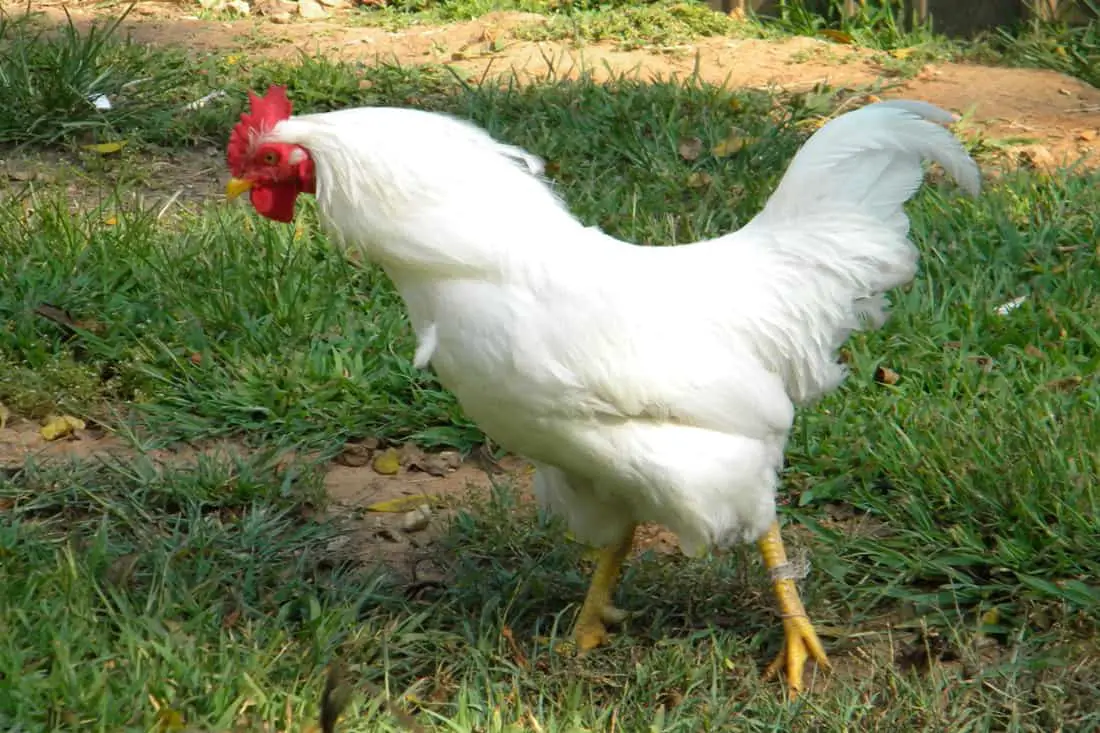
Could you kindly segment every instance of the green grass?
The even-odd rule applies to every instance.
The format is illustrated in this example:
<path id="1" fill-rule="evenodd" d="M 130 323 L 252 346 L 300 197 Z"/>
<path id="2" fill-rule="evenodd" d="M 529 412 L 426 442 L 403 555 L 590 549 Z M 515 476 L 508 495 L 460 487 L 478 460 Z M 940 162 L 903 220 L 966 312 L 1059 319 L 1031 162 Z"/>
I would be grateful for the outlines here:
<path id="1" fill-rule="evenodd" d="M 1000 30 L 989 39 L 988 45 L 997 60 L 1016 65 L 1051 69 L 1080 78 L 1094 86 L 1100 86 L 1100 21 L 1091 23 L 1070 25 L 1063 23 L 1032 23 L 1014 31 Z M 1081 0 L 1082 8 L 1100 19 L 1100 5 L 1093 0 Z"/>
<path id="2" fill-rule="evenodd" d="M 706 5 L 694 2 L 657 2 L 642 4 L 629 4 L 609 10 L 601 8 L 582 9 L 552 15 L 543 23 L 532 23 L 515 30 L 519 39 L 539 41 L 566 40 L 581 42 L 613 41 L 620 49 L 647 47 L 669 47 L 689 43 L 696 38 L 726 35 L 755 35 L 756 28 L 750 24 L 713 11 Z"/>
<path id="3" fill-rule="evenodd" d="M 790 544 L 814 551 L 803 595 L 839 669 L 827 688 L 792 705 L 757 673 L 780 639 L 763 572 L 749 550 L 706 560 L 645 556 L 628 567 L 620 603 L 641 612 L 609 649 L 580 661 L 554 654 L 550 642 L 567 631 L 586 583 L 582 551 L 503 487 L 489 501 L 468 508 L 430 552 L 445 570 L 443 583 L 415 595 L 401 577 L 341 551 L 339 525 L 323 520 L 320 464 L 283 460 L 283 448 L 319 447 L 323 457 L 353 435 L 469 449 L 482 438 L 430 375 L 412 370 L 412 339 L 395 293 L 376 270 L 339 259 L 308 209 L 297 227 L 278 226 L 218 201 L 141 205 L 130 195 L 147 187 L 164 199 L 176 188 L 148 166 L 201 145 L 222 145 L 247 89 L 285 80 L 302 112 L 359 103 L 411 104 L 465 115 L 546 157 L 568 203 L 581 218 L 629 240 L 660 245 L 708 237 L 741 225 L 760 208 L 814 118 L 836 105 L 827 93 L 774 99 L 691 84 L 556 82 L 533 87 L 472 86 L 437 68 L 360 67 L 309 60 L 298 66 L 197 61 L 106 39 L 91 51 L 76 50 L 88 37 L 34 38 L 8 24 L 0 71 L 19 103 L 0 109 L 5 144 L 63 152 L 92 140 L 131 139 L 122 155 L 77 159 L 81 196 L 71 200 L 64 171 L 56 183 L 13 184 L 0 201 L 0 399 L 18 416 L 36 418 L 59 409 L 96 418 L 146 447 L 223 435 L 242 437 L 254 452 L 162 467 L 143 455 L 49 465 L 34 461 L 0 474 L 0 729 L 9 730 L 299 729 L 316 718 L 326 665 L 339 658 L 358 694 L 340 730 L 402 730 L 382 701 L 391 699 L 433 731 L 625 731 L 1096 730 L 1100 689 L 1100 553 L 1095 542 L 1100 470 L 1100 329 L 1100 178 L 1084 172 L 1005 175 L 974 201 L 932 184 L 909 207 L 924 265 L 883 331 L 856 337 L 849 345 L 852 376 L 844 388 L 801 415 L 790 445 L 784 492 Z M 88 79 L 154 78 L 139 106 L 101 114 L 78 107 L 75 126 L 53 114 L 76 95 L 45 61 L 61 53 L 79 59 Z M 736 126 L 752 139 L 742 152 L 721 159 L 707 152 Z M 231 100 L 185 116 L 177 107 L 213 88 L 227 88 Z M 76 325 L 35 315 L 44 302 L 68 311 Z M 686 162 L 677 148 L 691 136 L 701 139 L 703 155 Z M 899 373 L 894 386 L 874 383 L 879 365 Z M 1020 295 L 1028 298 L 1007 316 L 996 307 Z"/>

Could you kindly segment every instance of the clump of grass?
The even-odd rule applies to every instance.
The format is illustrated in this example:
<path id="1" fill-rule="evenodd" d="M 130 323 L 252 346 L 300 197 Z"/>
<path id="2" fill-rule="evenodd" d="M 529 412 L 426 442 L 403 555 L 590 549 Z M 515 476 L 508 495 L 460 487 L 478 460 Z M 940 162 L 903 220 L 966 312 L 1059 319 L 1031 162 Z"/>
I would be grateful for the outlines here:
<path id="1" fill-rule="evenodd" d="M 5 100 L 5 110 L 0 116 L 0 144 L 52 144 L 66 139 L 93 142 L 116 140 L 139 129 L 154 139 L 163 138 L 165 129 L 172 128 L 172 111 L 188 99 L 180 94 L 191 87 L 195 71 L 187 66 L 183 52 L 156 51 L 118 40 L 118 29 L 125 16 L 81 30 L 71 21 L 59 28 L 48 28 L 33 17 L 0 13 L 0 94 Z M 110 110 L 96 109 L 95 100 L 102 95 L 115 101 Z"/>
<path id="2" fill-rule="evenodd" d="M 767 720 L 770 730 L 815 731 L 888 724 L 906 730 L 941 730 L 961 724 L 976 729 L 1087 729 L 1098 689 L 1095 663 L 1043 664 L 1043 644 L 1024 639 L 1001 665 L 983 664 L 976 653 L 957 647 L 971 673 L 901 671 L 874 649 L 872 639 L 907 638 L 909 633 L 863 631 L 860 640 L 873 661 L 833 648 L 833 658 L 858 667 L 814 691 L 811 705 L 789 705 L 775 684 L 762 683 L 758 670 L 774 650 L 779 627 L 761 590 L 761 573 L 742 562 L 644 556 L 628 564 L 620 603 L 639 612 L 609 648 L 580 660 L 552 651 L 556 639 L 566 632 L 584 585 L 579 548 L 561 540 L 561 527 L 541 521 L 516 503 L 506 488 L 458 518 L 434 556 L 447 572 L 443 581 L 420 593 L 380 567 L 350 563 L 338 550 L 336 526 L 307 518 L 319 476 L 305 467 L 281 472 L 271 454 L 232 459 L 223 454 L 188 465 L 155 466 L 144 460 L 28 468 L 0 483 L 0 499 L 7 508 L 0 518 L 0 603 L 10 632 L 0 639 L 0 670 L 10 682 L 0 692 L 0 720 L 10 730 L 304 727 L 316 719 L 326 666 L 339 665 L 345 684 L 357 691 L 337 730 L 348 732 L 407 730 L 388 710 L 407 710 L 424 730 L 700 730 L 730 728 L 749 720 Z M 828 623 L 843 605 L 841 589 L 828 582 L 811 595 L 819 622 Z"/>
<path id="3" fill-rule="evenodd" d="M 410 337 L 393 293 L 376 271 L 360 272 L 348 265 L 320 238 L 312 222 L 300 230 L 273 227 L 248 218 L 239 210 L 185 218 L 173 228 L 159 226 L 149 211 L 119 210 L 114 226 L 103 226 L 103 211 L 74 213 L 57 201 L 40 201 L 35 213 L 26 219 L 18 202 L 0 208 L 0 240 L 6 244 L 1 310 L 13 325 L 0 336 L 0 350 L 19 367 L 0 378 L 0 399 L 17 408 L 38 403 L 66 381 L 42 379 L 48 374 L 79 375 L 80 392 L 62 392 L 62 403 L 75 401 L 93 384 L 99 384 L 104 397 L 126 398 L 175 424 L 174 433 L 196 435 L 248 431 L 287 436 L 420 433 L 429 443 L 434 429 L 443 443 L 464 444 L 463 428 L 448 428 L 458 416 L 449 397 L 439 395 L 429 376 L 416 374 L 408 360 Z M 60 305 L 79 322 L 76 335 L 34 313 L 41 303 Z M 412 416 L 422 410 L 437 416 L 428 420 Z"/>
<path id="4" fill-rule="evenodd" d="M 619 48 L 664 47 L 687 43 L 698 38 L 720 35 L 727 35 L 745 31 L 745 23 L 715 12 L 705 5 L 693 2 L 656 2 L 648 4 L 621 7 L 610 11 L 605 9 L 578 10 L 565 14 L 555 14 L 542 23 L 533 23 L 517 28 L 515 33 L 518 38 L 526 40 L 571 40 L 581 42 L 614 41 Z"/>
<path id="5" fill-rule="evenodd" d="M 995 33 L 987 36 L 985 45 L 979 48 L 978 57 L 1001 63 L 1051 69 L 1079 78 L 1095 86 L 1100 86 L 1100 23 L 1094 22 L 1076 24 L 1033 22 L 1016 29 L 1000 29 Z M 1100 20 L 1100 5 L 1092 0 L 1081 0 L 1082 11 Z"/>
<path id="6" fill-rule="evenodd" d="M 68 146 L 100 142 L 124 141 L 138 147 L 178 148 L 204 143 L 223 144 L 249 89 L 261 89 L 273 81 L 287 84 L 300 106 L 317 110 L 371 103 L 380 98 L 393 99 L 399 89 L 409 93 L 403 103 L 412 104 L 456 85 L 454 78 L 439 66 L 399 68 L 391 65 L 339 64 L 307 58 L 292 66 L 275 63 L 238 64 L 235 59 L 216 57 L 192 58 L 182 49 L 155 49 L 120 38 L 120 25 L 125 16 L 80 28 L 73 22 L 52 29 L 30 17 L 0 16 L 0 91 L 9 102 L 0 113 L 0 145 Z M 102 94 L 110 101 L 110 109 L 97 109 L 93 100 Z M 197 101 L 218 90 L 226 94 L 196 106 Z"/>

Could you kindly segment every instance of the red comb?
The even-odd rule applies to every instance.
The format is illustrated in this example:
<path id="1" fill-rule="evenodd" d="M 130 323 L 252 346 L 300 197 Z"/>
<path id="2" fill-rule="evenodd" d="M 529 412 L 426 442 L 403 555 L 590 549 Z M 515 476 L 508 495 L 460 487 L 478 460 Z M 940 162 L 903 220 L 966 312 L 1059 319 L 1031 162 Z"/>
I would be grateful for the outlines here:
<path id="1" fill-rule="evenodd" d="M 227 161 L 234 176 L 242 175 L 256 134 L 271 130 L 279 121 L 289 118 L 292 113 L 292 104 L 287 96 L 285 86 L 271 85 L 264 97 L 259 97 L 253 92 L 249 92 L 250 112 L 241 114 L 240 121 L 232 130 L 227 149 Z"/>

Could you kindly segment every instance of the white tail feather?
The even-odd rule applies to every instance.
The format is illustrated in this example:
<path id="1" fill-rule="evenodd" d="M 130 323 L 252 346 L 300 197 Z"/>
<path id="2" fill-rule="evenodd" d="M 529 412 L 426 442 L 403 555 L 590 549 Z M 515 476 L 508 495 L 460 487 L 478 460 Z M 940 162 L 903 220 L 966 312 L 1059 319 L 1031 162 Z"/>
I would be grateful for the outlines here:
<path id="1" fill-rule="evenodd" d="M 980 171 L 956 137 L 942 125 L 955 121 L 955 115 L 931 104 L 909 100 L 895 100 L 872 104 L 831 120 L 813 135 L 799 151 L 760 217 L 782 219 L 841 206 L 875 216 L 886 222 L 899 223 L 904 214 L 900 207 L 920 188 L 924 173 L 922 163 L 927 160 L 939 163 L 963 189 L 976 196 L 980 188 Z"/>
<path id="2" fill-rule="evenodd" d="M 799 151 L 763 211 L 734 237 L 755 244 L 756 278 L 766 285 L 752 286 L 760 311 L 769 317 L 754 323 L 753 332 L 761 357 L 783 376 L 789 394 L 797 402 L 805 402 L 837 386 L 847 372 L 836 360 L 836 351 L 854 329 L 880 326 L 886 321 L 888 302 L 883 293 L 910 281 L 916 273 L 918 251 L 907 238 L 909 223 L 903 207 L 922 184 L 924 160 L 937 161 L 968 193 L 979 193 L 980 171 L 958 140 L 940 124 L 954 120 L 950 113 L 924 102 L 893 101 L 874 104 L 834 119 L 815 133 Z"/>

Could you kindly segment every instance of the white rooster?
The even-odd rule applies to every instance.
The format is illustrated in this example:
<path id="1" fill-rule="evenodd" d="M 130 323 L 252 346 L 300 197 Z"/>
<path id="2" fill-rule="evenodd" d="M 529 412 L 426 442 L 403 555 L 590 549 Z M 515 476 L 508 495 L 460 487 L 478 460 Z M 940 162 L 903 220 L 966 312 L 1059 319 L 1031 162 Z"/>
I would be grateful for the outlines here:
<path id="1" fill-rule="evenodd" d="M 315 193 L 325 230 L 345 249 L 356 248 L 384 269 L 404 299 L 417 340 L 416 365 L 431 366 L 471 419 L 502 446 L 534 462 L 536 494 L 544 507 L 563 516 L 577 538 L 601 548 L 592 583 L 576 621 L 573 639 L 582 653 L 608 640 L 607 626 L 624 618 L 611 599 L 637 524 L 655 521 L 673 530 L 688 555 L 741 542 L 757 542 L 772 576 L 786 640 L 769 673 L 784 670 L 792 694 L 801 690 L 806 659 L 828 666 L 827 657 L 798 596 L 776 521 L 776 488 L 795 408 L 838 386 L 846 374 L 836 352 L 852 330 L 885 321 L 885 292 L 914 278 L 918 257 L 902 206 L 922 184 L 924 159 L 937 161 L 967 192 L 978 193 L 979 168 L 943 124 L 954 116 L 925 102 L 895 101 L 873 104 L 831 120 L 806 141 L 764 209 L 742 229 L 719 238 L 681 247 L 645 247 L 622 242 L 576 220 L 543 180 L 540 160 L 518 148 L 500 143 L 480 128 L 445 115 L 410 109 L 374 107 L 294 117 L 283 87 L 274 86 L 243 115 L 228 144 L 229 199 L 249 190 L 256 211 L 278 221 L 291 221 L 299 193 Z"/>

